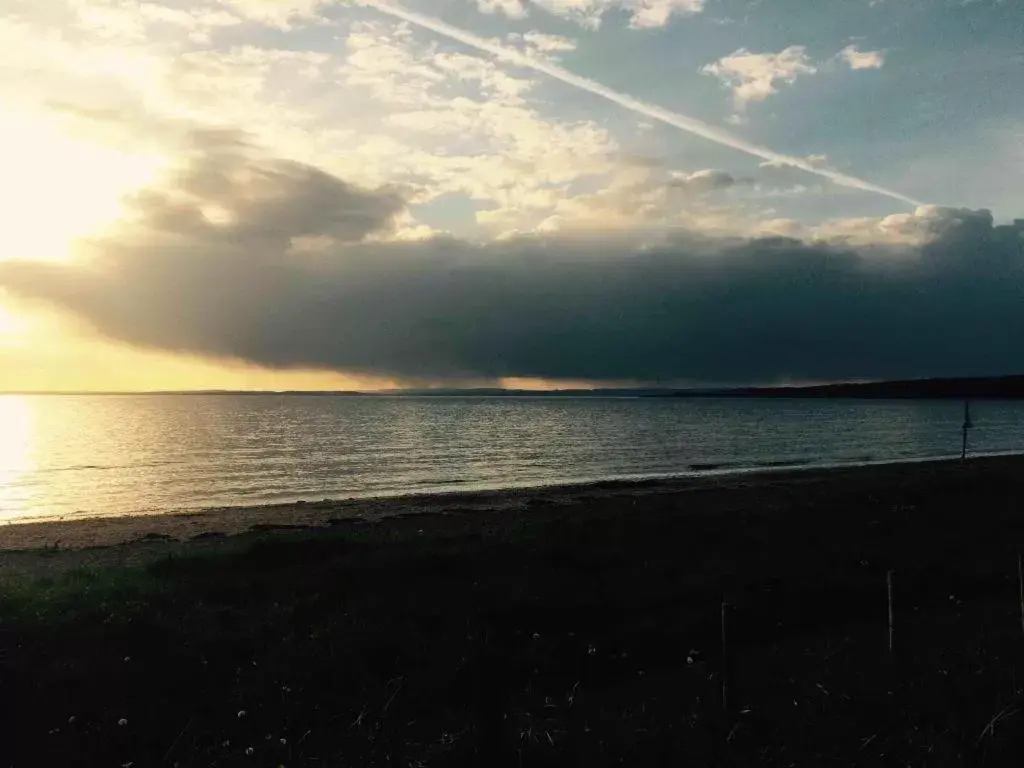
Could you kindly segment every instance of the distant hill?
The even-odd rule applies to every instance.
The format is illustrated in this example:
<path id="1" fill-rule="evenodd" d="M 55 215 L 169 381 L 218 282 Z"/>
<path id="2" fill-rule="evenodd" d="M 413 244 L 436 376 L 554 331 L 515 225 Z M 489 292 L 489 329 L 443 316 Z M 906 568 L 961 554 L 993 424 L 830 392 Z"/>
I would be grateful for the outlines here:
<path id="1" fill-rule="evenodd" d="M 998 377 L 941 378 L 855 383 L 845 383 L 798 387 L 755 387 L 679 392 L 675 396 L 704 397 L 840 398 L 913 399 L 1024 399 L 1024 374 Z"/>
<path id="2" fill-rule="evenodd" d="M 998 377 L 943 378 L 832 384 L 796 387 L 753 387 L 692 389 L 650 388 L 613 388 L 537 390 L 489 388 L 433 388 L 399 389 L 363 392 L 351 391 L 241 391 L 221 390 L 133 393 L 152 395 L 266 395 L 346 397 L 539 397 L 548 398 L 571 397 L 671 397 L 705 398 L 712 397 L 763 398 L 960 399 L 1024 399 L 1024 374 Z M 19 392 L 10 394 L 101 394 L 122 395 L 132 393 L 96 392 L 68 393 Z"/>
<path id="3" fill-rule="evenodd" d="M 607 388 L 540 390 L 490 388 L 424 388 L 420 389 L 401 389 L 378 391 L 377 395 L 408 396 L 462 397 L 642 397 L 674 395 L 686 391 L 677 389 L 649 388 Z"/>

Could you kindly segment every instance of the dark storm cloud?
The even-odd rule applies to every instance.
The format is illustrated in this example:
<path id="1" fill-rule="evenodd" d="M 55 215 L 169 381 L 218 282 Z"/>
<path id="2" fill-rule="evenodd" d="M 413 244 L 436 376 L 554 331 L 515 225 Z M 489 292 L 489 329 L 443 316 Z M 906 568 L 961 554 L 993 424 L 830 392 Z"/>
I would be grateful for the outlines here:
<path id="1" fill-rule="evenodd" d="M 135 197 L 133 219 L 89 245 L 91 260 L 77 264 L 8 263 L 0 265 L 0 288 L 61 307 L 85 319 L 105 336 L 140 346 L 239 359 L 274 367 L 310 367 L 438 380 L 524 376 L 605 380 L 769 381 L 780 377 L 831 378 L 979 374 L 1024 369 L 1024 269 L 1017 231 L 994 226 L 989 213 L 939 209 L 914 225 L 928 227 L 933 241 L 925 247 L 881 255 L 782 238 L 723 241 L 680 235 L 650 247 L 625 239 L 523 238 L 481 245 L 445 238 L 416 242 L 373 242 L 390 231 L 404 204 L 395 190 L 364 190 L 303 164 L 261 158 L 232 133 L 196 134 L 190 161 L 171 186 Z"/>

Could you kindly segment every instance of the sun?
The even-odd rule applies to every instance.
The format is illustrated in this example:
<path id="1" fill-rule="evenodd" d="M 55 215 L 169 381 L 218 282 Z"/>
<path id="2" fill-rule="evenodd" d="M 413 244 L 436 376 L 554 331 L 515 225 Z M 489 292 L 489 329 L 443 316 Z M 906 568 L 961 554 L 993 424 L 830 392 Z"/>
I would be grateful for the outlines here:
<path id="1" fill-rule="evenodd" d="M 3 344 L 6 339 L 20 335 L 24 329 L 25 323 L 21 318 L 0 304 L 0 344 Z"/>
<path id="2" fill-rule="evenodd" d="M 6 110 L 0 105 L 0 206 L 5 220 L 0 235 L 0 260 L 18 259 L 59 261 L 69 258 L 74 239 L 96 231 L 122 216 L 121 199 L 126 192 L 152 183 L 161 166 L 161 158 L 150 155 L 126 153 L 111 147 L 82 141 L 68 134 L 56 120 L 44 114 L 35 114 Z"/>

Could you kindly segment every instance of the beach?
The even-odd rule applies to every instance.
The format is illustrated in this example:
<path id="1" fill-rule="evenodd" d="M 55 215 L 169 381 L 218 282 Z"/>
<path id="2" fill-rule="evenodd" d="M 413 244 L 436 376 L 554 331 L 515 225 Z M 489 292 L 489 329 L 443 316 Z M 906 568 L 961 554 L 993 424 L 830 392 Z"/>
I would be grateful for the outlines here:
<path id="1" fill-rule="evenodd" d="M 1000 458 L 819 469 L 205 511 L 191 514 L 12 525 L 3 527 L 0 682 L 18 707 L 12 721 L 11 764 L 120 764 L 239 765 L 655 765 L 673 763 L 734 765 L 1002 765 L 1021 753 L 1018 669 L 1024 662 L 1017 554 L 1024 548 L 1024 458 Z M 893 627 L 890 623 L 887 583 L 893 584 Z"/>
<path id="2" fill-rule="evenodd" d="M 0 527 L 0 552 L 61 551 L 73 558 L 76 551 L 97 551 L 163 542 L 178 544 L 205 542 L 222 537 L 362 525 L 395 526 L 397 521 L 411 519 L 431 529 L 470 529 L 477 524 L 486 527 L 499 518 L 533 515 L 548 507 L 570 508 L 586 516 L 597 502 L 604 508 L 670 505 L 703 514 L 729 510 L 752 494 L 762 496 L 762 503 L 776 504 L 808 489 L 822 489 L 839 497 L 857 490 L 919 487 L 926 492 L 930 483 L 952 471 L 964 472 L 961 462 L 953 460 L 922 460 L 824 468 L 811 466 L 766 468 L 636 480 L 614 480 L 463 492 L 412 494 L 340 500 L 328 499 L 264 505 L 215 507 L 175 512 L 12 521 Z M 1024 468 L 1024 457 L 1003 456 L 972 459 L 970 471 L 1011 472 L 1014 467 Z"/>

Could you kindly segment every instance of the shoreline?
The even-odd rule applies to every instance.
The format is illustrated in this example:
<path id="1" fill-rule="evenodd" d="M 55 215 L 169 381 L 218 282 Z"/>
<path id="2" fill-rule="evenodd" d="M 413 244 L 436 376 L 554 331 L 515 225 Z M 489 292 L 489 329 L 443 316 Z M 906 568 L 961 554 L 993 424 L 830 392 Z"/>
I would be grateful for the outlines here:
<path id="1" fill-rule="evenodd" d="M 691 463 L 686 469 L 667 472 L 644 472 L 583 477 L 571 479 L 500 484 L 454 484 L 419 490 L 372 491 L 314 499 L 305 498 L 222 505 L 201 505 L 145 510 L 129 510 L 104 514 L 81 511 L 59 515 L 21 516 L 0 522 L 0 531 L 10 527 L 129 519 L 140 520 L 167 517 L 189 517 L 221 512 L 252 511 L 319 505 L 366 504 L 480 495 L 527 493 L 578 489 L 610 483 L 635 484 L 665 483 L 736 478 L 766 474 L 812 472 L 906 465 L 960 463 L 960 456 L 951 453 L 938 455 L 885 458 L 864 457 L 839 461 L 804 459 L 767 460 L 750 464 L 735 463 L 727 460 Z M 968 461 L 1024 457 L 1024 450 L 980 451 L 968 454 Z M 0 539 L 0 551 L 6 548 Z"/>
<path id="2" fill-rule="evenodd" d="M 425 523 L 442 517 L 524 513 L 543 506 L 579 506 L 587 502 L 625 496 L 683 494 L 699 490 L 727 494 L 737 488 L 775 490 L 825 482 L 861 484 L 881 481 L 899 475 L 948 470 L 966 466 L 973 469 L 1000 468 L 1010 462 L 1024 468 L 1024 453 L 1002 453 L 972 456 L 964 466 L 958 458 L 913 458 L 840 464 L 788 464 L 748 468 L 714 468 L 689 474 L 623 477 L 534 486 L 449 491 L 243 506 L 201 508 L 176 512 L 51 520 L 11 521 L 0 527 L 0 555 L 15 553 L 79 551 L 159 544 L 190 544 L 250 534 L 271 534 L 281 531 L 330 529 L 348 525 L 379 524 L 394 520 L 419 519 Z"/>

